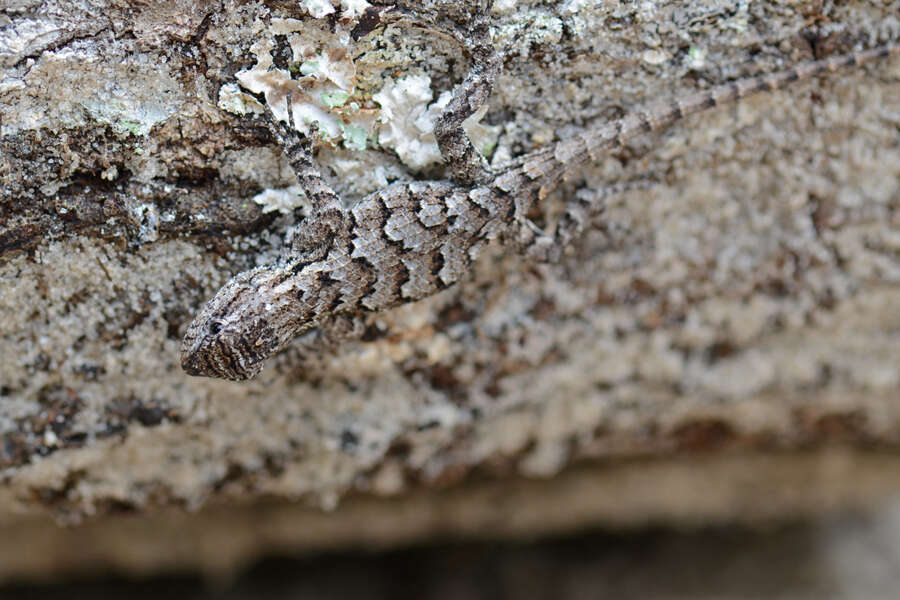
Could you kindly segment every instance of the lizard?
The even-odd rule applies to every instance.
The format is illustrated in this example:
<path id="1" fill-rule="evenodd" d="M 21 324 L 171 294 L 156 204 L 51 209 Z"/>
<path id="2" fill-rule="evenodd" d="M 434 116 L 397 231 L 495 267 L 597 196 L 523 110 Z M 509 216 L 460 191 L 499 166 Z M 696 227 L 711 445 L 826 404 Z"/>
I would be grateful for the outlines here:
<path id="1" fill-rule="evenodd" d="M 363 198 L 348 210 L 316 169 L 310 141 L 293 127 L 290 93 L 286 95 L 288 122 L 277 121 L 269 114 L 267 124 L 284 151 L 313 209 L 300 224 L 284 256 L 275 262 L 238 273 L 216 293 L 188 326 L 182 343 L 181 366 L 187 374 L 241 381 L 255 377 L 263 368 L 264 361 L 307 332 L 320 331 L 323 345 L 338 343 L 358 333 L 362 316 L 426 298 L 464 278 L 483 247 L 494 239 L 512 246 L 536 261 L 553 261 L 603 207 L 598 198 L 630 188 L 628 182 L 611 186 L 593 198 L 572 200 L 557 222 L 551 237 L 526 217 L 574 166 L 597 159 L 636 136 L 659 131 L 688 116 L 842 68 L 855 66 L 900 53 L 900 43 L 891 42 L 869 49 L 798 64 L 780 71 L 734 81 L 632 112 L 616 120 L 588 128 L 575 137 L 535 150 L 493 172 L 463 131 L 462 123 L 487 101 L 502 64 L 492 44 L 486 10 L 481 9 L 455 35 L 471 54 L 471 68 L 436 121 L 434 133 L 451 178 L 445 180 L 396 182 Z"/>

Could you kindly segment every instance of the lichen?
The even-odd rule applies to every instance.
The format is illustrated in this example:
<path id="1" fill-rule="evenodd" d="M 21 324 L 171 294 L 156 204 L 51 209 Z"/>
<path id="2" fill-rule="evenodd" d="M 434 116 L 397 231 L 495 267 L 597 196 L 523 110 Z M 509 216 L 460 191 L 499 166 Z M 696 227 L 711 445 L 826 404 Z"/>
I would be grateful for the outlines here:
<path id="1" fill-rule="evenodd" d="M 54 174 L 48 196 L 70 175 L 56 170 L 83 159 L 82 173 L 101 174 L 119 164 L 114 189 L 138 172 L 122 153 L 143 152 L 147 192 L 132 204 L 133 185 L 114 195 L 76 189 L 45 204 L 52 232 L 33 249 L 0 262 L 0 323 L 0 437 L 0 464 L 5 460 L 4 515 L 46 507 L 101 515 L 112 507 L 199 506 L 214 494 L 247 502 L 262 497 L 334 500 L 367 487 L 394 494 L 472 468 L 545 475 L 579 460 L 674 456 L 672 432 L 713 411 L 747 445 L 773 442 L 785 450 L 828 439 L 805 414 L 861 416 L 845 443 L 891 444 L 897 429 L 898 242 L 891 231 L 899 150 L 890 123 L 897 109 L 897 63 L 844 73 L 706 116 L 622 149 L 596 167 L 585 166 L 572 173 L 598 188 L 616 177 L 659 176 L 655 189 L 609 200 L 602 227 L 589 227 L 558 264 L 536 266 L 503 248 L 489 248 L 466 280 L 439 295 L 371 318 L 374 340 L 344 345 L 322 365 L 307 365 L 294 349 L 273 360 L 263 379 L 242 385 L 187 377 L 179 370 L 178 353 L 182 328 L 230 274 L 279 257 L 289 217 L 265 220 L 256 228 L 222 229 L 214 213 L 253 204 L 246 190 L 280 191 L 282 211 L 302 208 L 281 150 L 222 128 L 180 136 L 184 126 L 222 118 L 212 104 L 232 101 L 236 87 L 208 98 L 253 41 L 272 35 L 263 4 L 227 2 L 196 46 L 209 59 L 204 71 L 183 44 L 150 51 L 126 35 L 108 44 L 99 36 L 71 49 L 47 50 L 0 83 L 4 128 L 40 129 L 80 118 L 85 127 L 77 138 L 57 127 L 4 147 L 0 164 L 21 147 L 37 156 L 24 169 L 35 197 L 46 182 L 32 164 Z M 659 4 L 652 24 L 635 3 L 582 4 L 583 34 L 574 35 L 563 3 L 536 7 L 562 18 L 566 34 L 556 42 L 528 31 L 531 3 L 499 2 L 517 10 L 496 16 L 500 46 L 512 53 L 489 101 L 504 118 L 503 143 L 514 156 L 578 130 L 608 113 L 746 74 L 749 53 L 765 60 L 794 60 L 797 20 L 758 2 L 743 37 L 721 26 L 720 4 Z M 357 62 L 359 82 L 345 104 L 321 110 L 380 110 L 370 96 L 393 78 L 428 72 L 430 92 L 447 89 L 465 73 L 464 52 L 450 43 L 425 47 L 426 33 L 397 26 Z M 163 99 L 172 111 L 196 102 L 204 108 L 162 139 L 156 126 L 140 146 L 106 147 L 109 137 L 79 102 L 107 85 L 129 86 L 139 103 Z M 353 152 L 342 145 L 319 145 L 317 160 L 343 198 L 372 190 L 409 173 L 389 152 Z M 129 397 L 167 403 L 184 416 L 182 422 L 130 429 L 105 442 L 106 410 Z M 111 210 L 126 197 L 129 226 L 153 236 L 156 216 L 139 205 L 158 206 L 158 241 L 134 245 L 109 234 L 113 224 L 84 229 L 76 219 L 85 207 Z M 671 59 L 653 69 L 640 60 L 644 26 L 658 29 L 659 49 L 676 58 L 687 48 L 703 49 L 709 73 L 683 77 L 687 63 Z M 42 418 L 48 388 L 84 403 L 69 429 L 23 427 Z M 861 20 L 884 22 L 890 10 L 851 4 L 830 9 L 828 31 L 847 32 Z M 201 151 L 208 137 L 220 143 L 197 162 L 216 177 L 184 185 L 167 166 Z M 288 35 L 333 36 L 310 17 Z M 10 204 L 13 222 L 31 202 L 25 193 Z M 321 67 L 317 52 L 287 71 Z M 71 153 L 87 146 L 98 147 L 94 163 Z M 34 436 L 34 444 L 17 451 L 19 436 Z M 71 136 L 56 155 L 47 150 L 67 134 Z M 56 450 L 43 458 L 29 447 Z M 558 205 L 548 196 L 549 219 Z"/>
<path id="2" fill-rule="evenodd" d="M 5 113 L 0 129 L 0 135 L 9 136 L 23 130 L 51 127 L 75 128 L 85 126 L 91 122 L 110 125 L 121 137 L 147 135 L 152 128 L 175 114 L 181 105 L 183 94 L 180 84 L 168 74 L 159 70 L 146 59 L 130 57 L 115 60 L 116 50 L 94 47 L 74 47 L 43 53 L 17 85 L 8 85 L 0 98 Z M 48 110 L 48 105 L 39 99 L 42 94 L 53 97 L 53 110 Z"/>
<path id="3" fill-rule="evenodd" d="M 251 112 L 260 113 L 265 110 L 264 106 L 251 96 L 241 92 L 239 86 L 233 83 L 229 83 L 222 86 L 220 90 L 217 105 L 221 109 L 234 114 L 245 115 Z"/>
<path id="4" fill-rule="evenodd" d="M 336 11 L 329 0 L 302 0 L 300 4 L 310 15 L 317 19 L 320 19 Z"/>
<path id="5" fill-rule="evenodd" d="M 287 213 L 292 211 L 296 208 L 308 205 L 302 188 L 298 185 L 285 188 L 275 189 L 267 189 L 253 197 L 253 201 L 263 207 L 263 213 L 277 212 Z"/>
<path id="6" fill-rule="evenodd" d="M 333 30 L 329 22 L 319 20 L 336 11 L 330 3 L 321 1 L 303 3 L 314 20 L 272 18 L 266 34 L 249 48 L 257 58 L 254 67 L 237 72 L 235 77 L 245 89 L 254 94 L 262 94 L 276 119 L 287 121 L 287 95 L 291 98 L 292 119 L 297 130 L 327 143 L 336 144 L 342 141 L 349 147 L 363 150 L 374 125 L 374 110 L 366 107 L 365 97 L 358 102 L 349 102 L 357 95 L 355 66 L 350 51 L 350 31 L 352 20 L 348 15 L 354 15 L 361 5 L 357 2 L 346 6 Z M 242 115 L 256 102 L 253 98 L 230 87 L 220 96 L 219 107 Z M 275 36 L 285 35 L 291 48 L 291 61 L 287 69 L 275 67 L 272 52 L 275 47 Z"/>
<path id="7" fill-rule="evenodd" d="M 434 134 L 435 120 L 452 98 L 451 92 L 445 90 L 436 101 L 432 103 L 431 78 L 426 75 L 411 75 L 397 80 L 390 79 L 380 91 L 372 96 L 381 107 L 381 122 L 378 132 L 379 144 L 394 150 L 403 163 L 415 169 L 421 169 L 441 162 L 441 156 Z M 499 134 L 499 127 L 482 126 L 478 122 L 487 111 L 487 105 L 483 107 L 465 121 L 463 126 L 477 148 L 484 152 L 492 150 Z"/>
<path id="8" fill-rule="evenodd" d="M 262 94 L 276 119 L 287 120 L 287 94 L 291 96 L 292 116 L 297 130 L 333 145 L 340 143 L 352 150 L 365 150 L 376 129 L 378 144 L 396 151 L 402 162 L 413 169 L 420 169 L 439 163 L 441 159 L 433 133 L 435 118 L 452 97 L 450 90 L 443 92 L 434 103 L 430 77 L 426 75 L 410 75 L 396 79 L 388 78 L 379 91 L 368 98 L 357 88 L 357 71 L 351 55 L 349 30 L 355 16 L 365 9 L 366 2 L 342 2 L 342 12 L 333 31 L 328 24 L 294 19 L 272 18 L 268 32 L 272 35 L 258 40 L 250 47 L 257 60 L 253 67 L 236 73 L 235 77 L 245 89 L 254 94 Z M 464 126 L 475 144 L 483 153 L 489 154 L 496 145 L 499 129 L 477 124 L 488 108 L 484 107 L 465 122 Z M 243 115 L 259 106 L 253 98 L 232 86 L 222 86 L 219 107 Z M 274 35 L 286 35 L 291 51 L 291 63 L 287 69 L 275 68 L 272 52 L 275 46 Z M 304 7 L 315 20 L 335 11 L 331 4 L 319 1 L 303 3 Z M 379 112 L 371 101 L 381 107 Z"/>

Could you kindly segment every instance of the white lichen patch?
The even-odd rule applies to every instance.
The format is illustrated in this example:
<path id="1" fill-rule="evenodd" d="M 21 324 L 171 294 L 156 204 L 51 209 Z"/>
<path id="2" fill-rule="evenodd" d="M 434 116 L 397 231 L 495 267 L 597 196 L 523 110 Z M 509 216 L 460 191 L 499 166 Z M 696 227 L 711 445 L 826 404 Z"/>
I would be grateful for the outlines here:
<path id="1" fill-rule="evenodd" d="M 370 5 L 366 0 L 341 0 L 341 12 L 342 18 L 355 19 L 365 11 Z"/>
<path id="2" fill-rule="evenodd" d="M 13 135 L 19 131 L 44 127 L 83 127 L 91 122 L 108 124 L 120 135 L 147 135 L 153 126 L 166 120 L 178 110 L 183 100 L 182 86 L 147 57 L 117 57 L 114 50 L 97 47 L 90 48 L 74 45 L 57 51 L 43 53 L 22 81 L 23 85 L 8 88 L 0 101 L 4 114 L 0 135 Z"/>
<path id="3" fill-rule="evenodd" d="M 642 59 L 645 63 L 656 66 L 665 63 L 669 57 L 665 52 L 655 49 L 645 51 L 642 55 Z"/>
<path id="4" fill-rule="evenodd" d="M 534 15 L 533 20 L 529 27 L 533 31 L 534 39 L 540 43 L 550 44 L 559 42 L 562 37 L 564 26 L 563 21 L 559 18 L 538 13 Z"/>
<path id="5" fill-rule="evenodd" d="M 158 209 L 155 204 L 149 203 L 142 203 L 132 208 L 131 213 L 132 218 L 138 226 L 138 239 L 142 242 L 146 243 L 156 241 L 159 236 L 159 226 L 160 218 Z"/>
<path id="6" fill-rule="evenodd" d="M 381 106 L 381 124 L 378 131 L 379 144 L 394 150 L 403 163 L 415 169 L 421 169 L 441 162 L 441 156 L 434 134 L 434 124 L 444 107 L 450 102 L 452 95 L 450 91 L 444 91 L 436 101 L 432 103 L 431 78 L 426 75 L 413 75 L 390 81 L 372 98 Z M 490 154 L 496 144 L 500 128 L 482 125 L 478 123 L 487 111 L 488 106 L 484 106 L 464 122 L 464 128 L 475 146 L 485 155 Z"/>
<path id="7" fill-rule="evenodd" d="M 383 88 L 372 97 L 382 108 L 378 140 L 381 145 L 395 150 L 402 161 L 413 168 L 421 168 L 440 161 L 440 153 L 433 135 L 434 116 L 427 108 L 433 97 L 430 87 L 430 78 L 426 75 L 415 75 L 396 80 L 389 80 Z"/>
<path id="8" fill-rule="evenodd" d="M 564 5 L 562 12 L 571 14 L 580 12 L 590 8 L 596 8 L 602 3 L 596 0 L 568 0 Z"/>
<path id="9" fill-rule="evenodd" d="M 74 31 L 71 23 L 53 10 L 40 11 L 40 18 L 21 18 L 10 19 L 5 15 L 0 18 L 0 67 L 7 68 L 30 56 L 37 56 L 45 49 L 56 47 L 76 35 L 85 36 L 94 34 L 103 27 L 103 21 L 99 19 L 92 23 L 83 23 Z"/>
<path id="10" fill-rule="evenodd" d="M 308 205 L 305 195 L 299 185 L 278 189 L 267 189 L 253 197 L 253 201 L 263 207 L 263 212 L 268 213 L 278 211 L 284 213 L 288 213 L 299 207 L 304 207 Z"/>
<path id="11" fill-rule="evenodd" d="M 252 68 L 240 71 L 234 75 L 244 88 L 254 94 L 262 94 L 276 119 L 287 121 L 287 95 L 291 96 L 292 117 L 297 130 L 333 144 L 343 143 L 347 148 L 364 149 L 375 122 L 375 110 L 365 106 L 365 98 L 357 97 L 356 68 L 351 56 L 349 32 L 352 20 L 349 16 L 364 8 L 360 2 L 347 4 L 333 31 L 329 22 L 273 18 L 267 36 L 256 41 L 250 48 L 258 61 Z M 250 96 L 240 92 L 234 87 L 228 87 L 219 98 L 220 108 L 240 114 L 256 109 L 258 103 Z M 288 69 L 275 67 L 272 54 L 276 35 L 286 35 L 291 49 L 291 60 Z M 304 2 L 304 7 L 316 20 L 336 11 L 328 1 Z"/>
<path id="12" fill-rule="evenodd" d="M 302 0 L 300 4 L 302 8 L 306 10 L 312 16 L 317 19 L 320 19 L 336 11 L 329 0 Z"/>
<path id="13" fill-rule="evenodd" d="M 515 9 L 518 2 L 517 0 L 496 0 L 493 5 L 492 10 L 495 14 L 504 14 L 512 11 Z"/>
<path id="14" fill-rule="evenodd" d="M 170 96 L 179 97 L 178 84 L 173 80 L 162 80 L 160 75 L 155 74 L 151 65 L 127 65 L 127 78 L 111 78 L 102 91 L 80 94 L 82 98 L 81 103 L 96 121 L 109 124 L 119 132 L 142 136 L 147 135 L 153 126 L 164 121 L 176 112 L 178 106 L 169 100 Z M 62 53 L 58 58 L 64 60 L 71 60 L 75 58 Z"/>
<path id="15" fill-rule="evenodd" d="M 309 13 L 313 17 L 317 19 L 321 19 L 336 12 L 334 4 L 329 0 L 302 0 L 300 3 L 301 7 Z M 371 5 L 365 0 L 340 0 L 339 4 L 340 8 L 340 18 L 344 20 L 354 19 L 364 12 Z"/>
<path id="16" fill-rule="evenodd" d="M 253 97 L 247 94 L 241 92 L 237 84 L 230 83 L 222 86 L 220 90 L 217 105 L 221 109 L 234 114 L 245 115 L 251 112 L 256 113 L 263 113 L 266 108 Z"/>

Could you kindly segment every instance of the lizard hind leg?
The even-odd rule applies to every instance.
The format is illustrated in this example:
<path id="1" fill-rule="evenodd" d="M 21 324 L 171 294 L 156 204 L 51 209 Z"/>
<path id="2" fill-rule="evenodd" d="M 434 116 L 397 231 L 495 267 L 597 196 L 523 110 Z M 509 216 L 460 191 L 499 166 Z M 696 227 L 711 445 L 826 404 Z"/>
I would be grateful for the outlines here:
<path id="1" fill-rule="evenodd" d="M 595 189 L 583 188 L 577 192 L 574 199 L 568 202 L 564 211 L 557 222 L 554 237 L 555 243 L 563 248 L 567 246 L 576 238 L 581 235 L 588 223 L 602 213 L 605 209 L 605 202 L 608 198 L 639 190 L 647 190 L 658 183 L 645 177 L 631 180 L 614 183 Z"/>
<path id="2" fill-rule="evenodd" d="M 540 263 L 557 262 L 562 255 L 564 247 L 556 242 L 555 238 L 547 233 L 527 217 L 521 216 L 516 219 L 513 224 L 513 233 L 510 240 L 512 244 L 525 254 L 528 259 Z"/>
<path id="3" fill-rule="evenodd" d="M 492 174 L 486 160 L 473 144 L 463 129 L 463 123 L 487 102 L 502 64 L 501 56 L 494 47 L 489 28 L 489 16 L 495 0 L 477 0 L 473 3 L 450 0 L 437 3 L 436 10 L 423 15 L 420 4 L 401 0 L 372 0 L 373 4 L 383 7 L 382 23 L 406 22 L 453 39 L 467 50 L 471 61 L 470 69 L 463 81 L 454 88 L 451 100 L 444 108 L 434 124 L 434 132 L 442 157 L 455 183 L 464 187 L 491 181 Z"/>
<path id="4" fill-rule="evenodd" d="M 482 1 L 467 22 L 454 28 L 454 37 L 467 48 L 471 56 L 472 64 L 466 77 L 453 91 L 453 96 L 436 121 L 434 131 L 442 156 L 451 171 L 454 181 L 459 184 L 469 186 L 488 181 L 492 176 L 486 160 L 472 143 L 463 128 L 463 122 L 472 115 L 487 102 L 501 67 L 501 57 L 495 49 L 490 35 L 488 15 L 493 1 Z"/>
<path id="5" fill-rule="evenodd" d="M 576 193 L 575 198 L 567 202 L 565 209 L 558 219 L 552 236 L 546 233 L 529 219 L 525 217 L 519 217 L 514 225 L 514 243 L 532 260 L 539 262 L 557 262 L 565 250 L 584 230 L 587 224 L 605 210 L 605 200 L 610 197 L 638 190 L 648 189 L 657 183 L 649 179 L 636 179 L 616 183 L 597 189 L 585 188 Z"/>

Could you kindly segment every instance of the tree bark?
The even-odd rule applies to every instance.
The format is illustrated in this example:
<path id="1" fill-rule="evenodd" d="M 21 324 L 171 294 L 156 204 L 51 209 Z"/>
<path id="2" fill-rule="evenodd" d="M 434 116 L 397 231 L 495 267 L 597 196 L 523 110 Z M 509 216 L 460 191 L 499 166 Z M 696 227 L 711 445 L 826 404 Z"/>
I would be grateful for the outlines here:
<path id="1" fill-rule="evenodd" d="M 280 548 L 397 544 L 438 534 L 491 535 L 545 533 L 589 526 L 768 518 L 878 500 L 900 489 L 896 451 L 900 428 L 900 61 L 896 59 L 838 73 L 689 119 L 659 136 L 638 139 L 601 163 L 578 168 L 535 219 L 552 222 L 567 195 L 644 175 L 657 182 L 651 189 L 611 199 L 604 214 L 557 265 L 533 265 L 503 247 L 489 250 L 466 281 L 428 300 L 374 317 L 370 339 L 344 346 L 324 362 L 311 365 L 291 350 L 274 359 L 258 379 L 242 384 L 187 377 L 179 367 L 179 340 L 192 316 L 231 274 L 277 256 L 286 230 L 303 211 L 266 212 L 268 196 L 296 183 L 266 130 L 232 111 L 236 74 L 260 63 L 253 44 L 270 39 L 275 67 L 290 68 L 290 35 L 324 43 L 335 63 L 355 68 L 354 100 L 374 124 L 364 151 L 319 138 L 316 157 L 347 203 L 389 180 L 442 178 L 440 164 L 417 164 L 411 111 L 385 115 L 372 96 L 409 76 L 426 76 L 433 101 L 466 74 L 465 49 L 413 23 L 377 25 L 359 41 L 332 35 L 353 25 L 339 10 L 317 18 L 314 3 L 95 0 L 88 3 L 22 1 L 0 9 L 0 526 L 0 577 L 66 565 L 70 568 L 109 564 L 144 570 L 168 565 L 172 555 L 162 540 L 172 523 L 210 543 L 185 554 L 186 565 L 216 566 L 217 536 L 242 535 L 222 564 Z M 747 3 L 726 11 L 719 2 L 572 2 L 498 2 L 494 8 L 495 38 L 507 55 L 481 126 L 485 147 L 496 164 L 649 102 L 900 37 L 899 3 Z M 39 534 L 59 548 L 58 564 L 19 549 L 22 538 Z M 251 535 L 248 514 L 290 522 L 278 535 Z M 119 551 L 123 526 L 141 551 L 126 558 Z M 97 550 L 83 556 L 78 533 L 90 530 Z M 57 520 L 81 526 L 58 531 Z"/>

